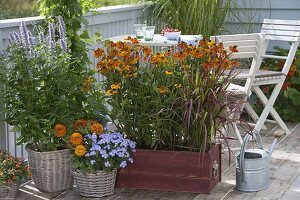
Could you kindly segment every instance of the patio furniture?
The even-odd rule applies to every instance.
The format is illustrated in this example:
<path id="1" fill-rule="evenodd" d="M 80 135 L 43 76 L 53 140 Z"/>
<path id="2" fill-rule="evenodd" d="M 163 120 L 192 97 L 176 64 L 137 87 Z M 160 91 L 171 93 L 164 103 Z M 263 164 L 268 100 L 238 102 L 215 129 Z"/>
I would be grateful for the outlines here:
<path id="1" fill-rule="evenodd" d="M 254 77 L 261 64 L 262 60 L 262 53 L 266 51 L 265 38 L 265 34 L 254 33 L 252 34 L 246 34 L 224 35 L 212 36 L 211 39 L 217 42 L 222 42 L 226 50 L 231 46 L 237 45 L 238 52 L 234 52 L 229 55 L 233 59 L 238 59 L 247 58 L 252 59 L 250 70 L 243 74 L 243 78 L 245 79 L 244 83 L 234 84 L 233 83 L 229 85 L 228 90 L 230 94 L 228 98 L 232 98 L 233 96 L 235 102 L 238 101 L 238 106 L 229 106 L 228 108 L 229 114 L 228 119 L 232 121 L 232 125 L 233 130 L 236 134 L 241 144 L 243 143 L 243 140 L 237 126 L 239 122 L 240 115 L 247 101 L 251 94 L 251 88 L 253 84 Z M 235 71 L 233 72 L 235 77 L 241 75 Z M 228 131 L 231 127 L 227 126 L 227 130 L 223 131 Z M 236 105 L 236 103 L 233 104 Z"/>
<path id="2" fill-rule="evenodd" d="M 161 50 L 162 48 L 167 47 L 175 46 L 179 43 L 178 42 L 177 40 L 169 40 L 165 37 L 159 34 L 155 34 L 153 40 L 154 41 L 145 41 L 144 39 L 140 39 L 139 42 L 142 45 L 144 45 L 152 47 L 153 51 L 156 52 Z M 181 35 L 180 37 L 181 41 L 188 42 L 186 43 L 196 45 L 199 40 L 203 39 L 203 36 L 201 35 Z M 126 34 L 128 35 L 120 35 L 108 38 L 106 39 L 110 40 L 114 42 L 118 41 L 122 41 L 129 36 L 133 38 L 135 38 L 135 35 L 131 34 Z"/>
<path id="3" fill-rule="evenodd" d="M 274 108 L 273 106 L 279 93 L 291 66 L 293 60 L 299 43 L 300 37 L 300 21 L 290 20 L 264 19 L 261 32 L 266 34 L 266 44 L 268 45 L 270 41 L 283 41 L 290 44 L 290 48 L 289 52 L 287 56 L 278 56 L 265 54 L 261 56 L 264 58 L 281 59 L 285 60 L 285 62 L 281 72 L 275 71 L 260 70 L 256 73 L 252 89 L 256 94 L 259 99 L 264 105 L 264 110 L 259 117 L 248 102 L 245 106 L 245 109 L 256 123 L 254 127 L 255 130 L 260 131 L 263 127 L 266 121 L 269 114 L 270 114 L 274 120 L 268 120 L 268 121 L 277 123 L 287 134 L 291 134 L 291 132 Z M 275 85 L 272 93 L 269 99 L 265 96 L 263 92 L 259 87 L 264 85 Z M 244 73 L 242 71 L 241 75 Z"/>

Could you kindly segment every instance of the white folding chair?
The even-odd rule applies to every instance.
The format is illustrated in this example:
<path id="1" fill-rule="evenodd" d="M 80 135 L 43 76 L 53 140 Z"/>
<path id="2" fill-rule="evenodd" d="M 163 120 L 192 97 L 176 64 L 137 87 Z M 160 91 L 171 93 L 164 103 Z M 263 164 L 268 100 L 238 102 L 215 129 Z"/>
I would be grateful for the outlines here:
<path id="1" fill-rule="evenodd" d="M 266 45 L 268 45 L 270 41 L 284 41 L 290 43 L 290 48 L 289 52 L 287 56 L 282 56 L 268 55 L 264 53 L 263 58 L 284 59 L 285 61 L 283 68 L 281 72 L 273 71 L 262 70 L 258 70 L 255 76 L 254 82 L 251 90 L 256 93 L 257 96 L 264 106 L 264 108 L 260 116 L 257 115 L 249 103 L 246 102 L 245 109 L 256 123 L 255 122 L 254 130 L 260 131 L 263 127 L 270 113 L 274 120 L 268 120 L 272 122 L 277 122 L 280 127 L 287 133 L 285 134 L 291 134 L 291 132 L 276 111 L 273 106 L 280 92 L 282 86 L 288 73 L 295 55 L 297 48 L 299 44 L 300 36 L 300 21 L 292 20 L 287 20 L 265 19 L 263 22 L 261 33 L 266 33 Z M 260 88 L 260 86 L 264 85 L 275 85 L 271 95 L 269 99 L 265 96 L 263 92 Z M 243 73 L 239 74 L 242 75 Z"/>
<path id="2" fill-rule="evenodd" d="M 226 116 L 230 119 L 234 119 L 239 118 L 242 110 L 243 110 L 245 103 L 250 96 L 254 78 L 256 73 L 260 66 L 262 61 L 262 54 L 266 51 L 265 38 L 265 34 L 253 33 L 255 34 L 246 34 L 224 35 L 212 36 L 210 40 L 214 40 L 217 42 L 222 42 L 226 50 L 231 46 L 237 45 L 238 52 L 230 54 L 231 59 L 251 58 L 252 60 L 250 69 L 247 74 L 245 73 L 243 74 L 243 78 L 246 79 L 245 83 L 240 85 L 234 84 L 233 83 L 229 85 L 228 90 L 230 92 L 230 96 L 238 97 L 237 98 L 240 102 L 238 107 L 234 107 L 230 112 L 230 116 Z M 238 120 L 232 120 L 233 130 L 236 134 L 238 138 L 241 143 L 243 142 L 241 135 L 237 127 Z M 228 125 L 226 132 L 230 129 Z"/>

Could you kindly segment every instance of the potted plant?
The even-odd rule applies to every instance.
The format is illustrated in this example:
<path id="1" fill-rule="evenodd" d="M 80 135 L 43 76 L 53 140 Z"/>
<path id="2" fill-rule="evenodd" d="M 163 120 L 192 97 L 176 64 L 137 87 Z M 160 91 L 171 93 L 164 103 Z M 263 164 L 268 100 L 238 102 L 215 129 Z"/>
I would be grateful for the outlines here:
<path id="1" fill-rule="evenodd" d="M 14 157 L 10 154 L 4 151 L 0 151 L 0 199 L 14 199 L 16 195 L 16 193 L 22 181 L 31 176 L 31 172 L 30 172 L 28 164 L 22 159 L 20 158 Z"/>
<path id="2" fill-rule="evenodd" d="M 70 143 L 73 147 L 73 155 L 72 159 L 73 169 L 73 173 L 77 187 L 81 196 L 90 197 L 101 197 L 113 194 L 117 172 L 117 168 L 125 168 L 128 162 L 132 163 L 133 161 L 130 155 L 135 149 L 135 143 L 125 138 L 119 133 L 104 133 L 103 125 L 96 121 L 91 121 L 82 120 L 74 122 L 74 126 L 75 130 L 70 137 Z"/>
<path id="3" fill-rule="evenodd" d="M 26 144 L 26 148 L 28 153 L 28 160 L 33 174 L 32 178 L 37 188 L 43 191 L 50 192 L 56 192 L 65 190 L 73 186 L 73 180 L 71 172 L 70 153 L 67 144 L 69 134 L 72 130 L 72 126 L 70 126 L 75 119 L 85 117 L 90 117 L 97 114 L 90 108 L 94 98 L 98 100 L 97 104 L 103 108 L 103 104 L 99 103 L 101 96 L 101 91 L 93 91 L 93 83 L 95 80 L 92 76 L 94 72 L 87 67 L 79 71 L 73 66 L 77 61 L 71 57 L 68 46 L 68 39 L 66 38 L 64 22 L 62 18 L 58 16 L 58 24 L 48 23 L 48 34 L 47 38 L 42 30 L 38 32 L 38 36 L 35 38 L 22 21 L 20 28 L 20 35 L 15 32 L 10 34 L 10 44 L 2 53 L 0 57 L 0 66 L 1 98 L 6 116 L 6 122 L 14 127 L 14 131 L 20 132 L 20 136 L 18 139 L 19 144 Z M 59 35 L 54 34 L 57 31 Z"/>
<path id="4" fill-rule="evenodd" d="M 97 49 L 94 54 L 99 60 L 97 67 L 100 73 L 106 77 L 103 84 L 108 98 L 107 102 L 112 108 L 109 114 L 114 121 L 117 129 L 123 133 L 130 139 L 136 142 L 138 150 L 132 155 L 136 162 L 118 173 L 117 185 L 121 187 L 131 187 L 135 188 L 207 193 L 221 180 L 220 167 L 220 146 L 216 141 L 216 136 L 220 134 L 226 122 L 226 98 L 228 94 L 227 89 L 232 79 L 231 75 L 223 76 L 224 70 L 229 69 L 233 66 L 237 65 L 237 61 L 228 59 L 229 54 L 225 50 L 222 44 L 216 44 L 211 41 L 201 40 L 197 46 L 188 45 L 182 42 L 174 49 L 152 54 L 150 48 L 138 45 L 136 40 L 127 37 L 128 42 L 108 42 L 105 50 Z M 237 47 L 231 47 L 235 52 Z"/>

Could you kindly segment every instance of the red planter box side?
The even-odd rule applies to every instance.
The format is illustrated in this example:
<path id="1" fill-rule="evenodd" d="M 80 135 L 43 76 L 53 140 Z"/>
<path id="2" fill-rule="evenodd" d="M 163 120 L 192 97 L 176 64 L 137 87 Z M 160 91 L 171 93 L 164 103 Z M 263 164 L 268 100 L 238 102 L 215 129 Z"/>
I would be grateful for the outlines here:
<path id="1" fill-rule="evenodd" d="M 138 149 L 133 155 L 134 163 L 125 168 L 118 171 L 116 186 L 119 187 L 152 190 L 173 191 L 199 193 L 209 193 L 218 182 L 221 181 L 221 145 L 217 144 L 209 151 L 205 153 L 189 152 L 144 150 Z M 217 165 L 217 171 L 212 168 Z"/>

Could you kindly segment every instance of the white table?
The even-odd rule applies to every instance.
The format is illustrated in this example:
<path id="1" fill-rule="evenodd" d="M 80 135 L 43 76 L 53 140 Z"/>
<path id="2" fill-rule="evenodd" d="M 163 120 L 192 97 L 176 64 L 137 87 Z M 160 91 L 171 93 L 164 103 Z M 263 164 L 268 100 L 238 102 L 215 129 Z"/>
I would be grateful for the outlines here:
<path id="1" fill-rule="evenodd" d="M 155 34 L 153 40 L 154 41 L 146 41 L 143 39 L 139 39 L 139 43 L 142 45 L 144 45 L 156 47 L 162 47 L 175 46 L 178 44 L 177 40 L 168 40 L 163 36 L 159 34 Z M 201 35 L 181 35 L 180 37 L 182 42 L 183 41 L 189 43 L 201 40 L 204 37 Z M 120 35 L 109 38 L 106 38 L 114 42 L 118 41 L 122 41 L 129 36 L 135 38 L 135 35 L 130 34 L 126 35 Z"/>

